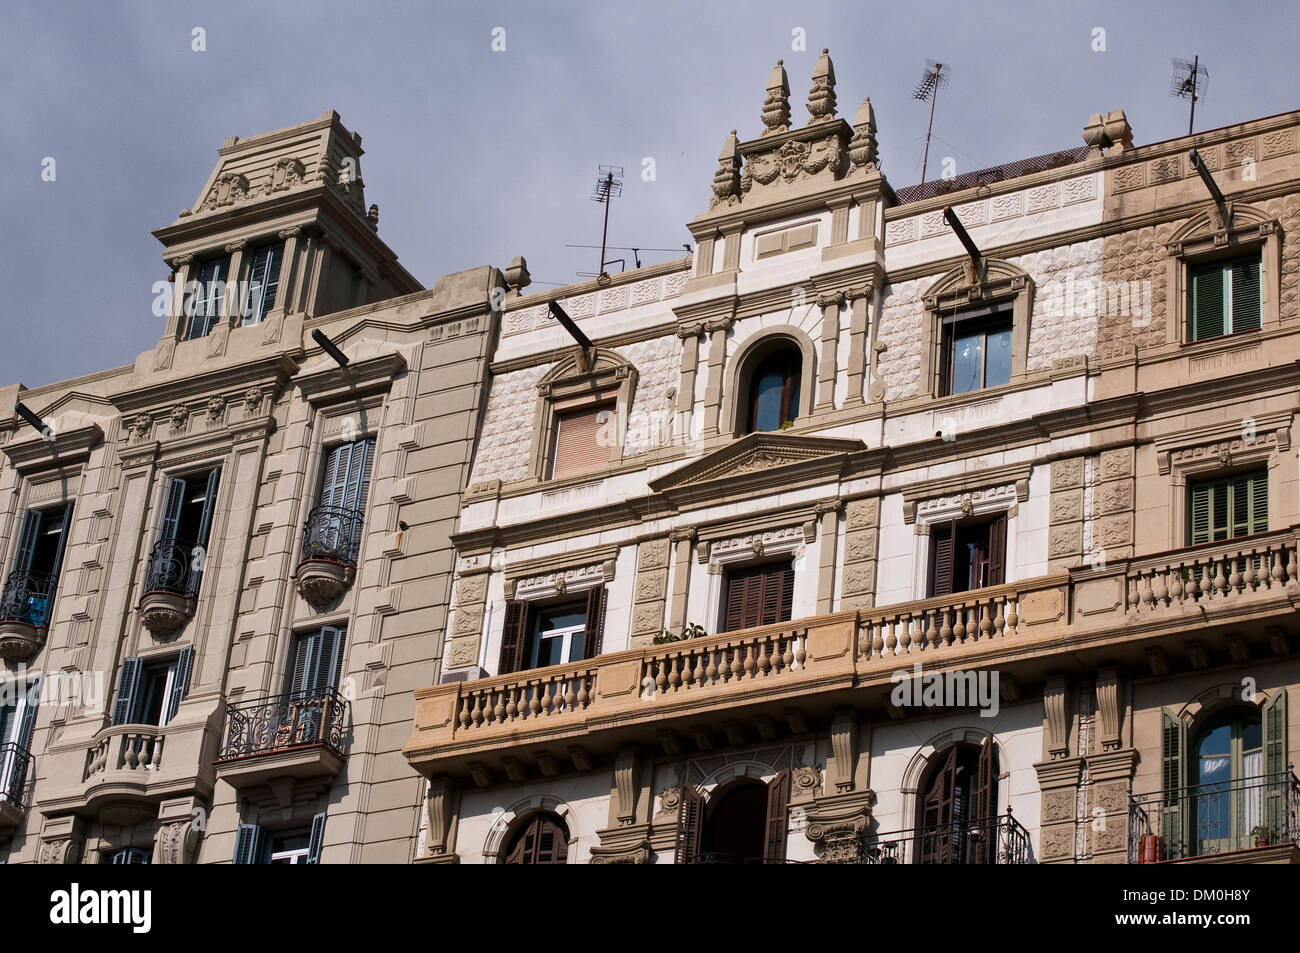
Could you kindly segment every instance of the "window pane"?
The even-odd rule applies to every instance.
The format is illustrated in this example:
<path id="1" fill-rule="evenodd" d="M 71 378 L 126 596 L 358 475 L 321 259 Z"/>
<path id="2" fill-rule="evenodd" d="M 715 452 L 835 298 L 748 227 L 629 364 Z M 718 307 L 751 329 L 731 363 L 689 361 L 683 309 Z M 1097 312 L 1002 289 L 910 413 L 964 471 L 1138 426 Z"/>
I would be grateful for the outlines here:
<path id="1" fill-rule="evenodd" d="M 1002 330 L 990 330 L 986 339 L 986 369 L 984 386 L 991 387 L 1006 384 L 1010 381 L 1011 367 L 1011 329 L 1008 327 Z"/>
<path id="2" fill-rule="evenodd" d="M 757 382 L 755 394 L 755 431 L 771 431 L 779 428 L 781 421 L 781 399 L 783 387 L 783 375 L 778 371 L 770 371 L 761 375 Z"/>
<path id="3" fill-rule="evenodd" d="M 971 334 L 955 334 L 953 344 L 953 369 L 951 393 L 958 394 L 980 389 L 983 364 L 983 332 Z"/>

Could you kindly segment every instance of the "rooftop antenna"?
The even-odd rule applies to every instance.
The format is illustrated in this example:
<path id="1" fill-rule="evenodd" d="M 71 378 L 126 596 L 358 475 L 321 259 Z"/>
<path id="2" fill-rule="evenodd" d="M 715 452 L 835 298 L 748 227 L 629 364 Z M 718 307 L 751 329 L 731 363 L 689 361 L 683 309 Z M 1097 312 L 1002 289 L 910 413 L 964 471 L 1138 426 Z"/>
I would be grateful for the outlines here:
<path id="1" fill-rule="evenodd" d="M 951 66 L 928 59 L 926 69 L 913 92 L 913 98 L 920 101 L 930 101 L 931 105 L 929 124 L 927 132 L 921 179 L 921 184 L 924 184 L 935 108 L 938 90 L 947 86 L 951 70 Z"/>
<path id="2" fill-rule="evenodd" d="M 1195 106 L 1198 99 L 1203 99 L 1208 85 L 1208 73 L 1205 67 L 1199 64 L 1199 54 L 1190 62 L 1177 57 L 1172 59 L 1174 71 L 1169 90 L 1170 97 L 1189 99 L 1191 103 L 1190 110 L 1188 136 L 1193 134 Z"/>
<path id="3" fill-rule="evenodd" d="M 591 196 L 592 200 L 605 206 L 601 253 L 601 261 L 597 280 L 604 283 L 610 280 L 605 268 L 608 263 L 605 256 L 608 230 L 609 209 L 613 198 L 621 196 L 624 168 L 601 164 L 598 168 L 598 180 Z"/>

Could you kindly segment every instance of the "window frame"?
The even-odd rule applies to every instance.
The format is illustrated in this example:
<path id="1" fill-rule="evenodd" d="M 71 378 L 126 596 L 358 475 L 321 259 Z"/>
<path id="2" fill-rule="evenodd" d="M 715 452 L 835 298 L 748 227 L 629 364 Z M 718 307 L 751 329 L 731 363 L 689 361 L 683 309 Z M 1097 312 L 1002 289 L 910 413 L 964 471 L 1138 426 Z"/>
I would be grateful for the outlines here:
<path id="1" fill-rule="evenodd" d="M 546 475 L 548 481 L 585 477 L 588 473 L 597 473 L 606 468 L 602 465 L 566 474 L 556 477 L 555 470 L 559 455 L 561 435 L 565 419 L 574 416 L 596 414 L 596 452 L 591 455 L 596 459 L 600 458 L 599 432 L 608 425 L 609 418 L 603 421 L 599 418 L 603 414 L 609 414 L 616 423 L 618 412 L 616 399 L 598 402 L 582 399 L 578 406 L 566 406 L 559 402 L 553 411 L 554 429 L 549 442 L 550 446 Z"/>
<path id="2" fill-rule="evenodd" d="M 797 347 L 776 348 L 758 359 L 748 377 L 748 391 L 744 416 L 747 421 L 747 428 L 743 433 L 774 432 L 795 425 L 800 418 L 802 398 L 802 370 L 803 356 Z M 777 427 L 760 431 L 758 427 L 759 394 L 758 387 L 769 364 L 774 364 L 777 358 L 785 358 L 781 371 L 782 385 L 778 415 Z M 791 416 L 792 397 L 794 406 Z"/>
<path id="3" fill-rule="evenodd" d="M 723 577 L 717 629 L 717 633 L 742 631 L 746 629 L 791 622 L 794 617 L 796 571 L 793 554 L 789 554 L 778 559 L 737 562 L 724 565 L 722 572 Z M 762 578 L 758 593 L 758 620 L 746 625 L 746 613 L 743 606 L 740 611 L 741 618 L 734 628 L 730 626 L 732 585 L 741 578 L 752 578 L 757 576 Z M 782 602 L 788 599 L 784 616 L 764 622 L 765 606 L 772 577 L 781 573 L 781 590 L 777 595 L 777 616 L 782 615 Z"/>
<path id="4" fill-rule="evenodd" d="M 1013 367 L 1015 330 L 1014 310 L 1001 303 L 972 309 L 963 309 L 952 315 L 945 315 L 940 321 L 941 353 L 940 379 L 938 386 L 938 397 L 958 397 L 979 392 L 992 387 L 1005 386 L 1011 382 L 1011 369 L 1007 381 L 991 385 L 987 382 L 988 362 L 988 339 L 991 329 L 1005 330 L 1012 338 Z M 969 390 L 958 392 L 952 391 L 955 372 L 957 333 L 962 328 L 981 334 L 983 341 L 981 352 L 980 384 Z"/>
<path id="5" fill-rule="evenodd" d="M 926 598 L 948 597 L 1005 584 L 1007 567 L 1009 515 L 1005 511 L 938 521 L 928 524 L 930 543 L 928 558 L 929 568 Z M 983 566 L 987 574 L 982 584 L 963 589 L 955 588 L 957 560 L 956 552 L 962 531 L 976 530 L 986 528 Z M 940 580 L 939 551 L 938 541 L 947 526 L 952 546 L 950 558 L 948 587 L 946 592 L 937 592 Z M 1001 558 L 996 560 L 995 553 L 999 536 L 1001 545 Z"/>
<path id="6" fill-rule="evenodd" d="M 285 273 L 284 264 L 287 242 L 282 239 L 274 239 L 254 245 L 244 253 L 248 263 L 248 282 L 240 302 L 239 327 L 250 327 L 263 323 L 280 302 L 281 280 Z M 275 292 L 268 306 L 266 299 L 266 282 L 257 285 L 259 299 L 255 308 L 253 303 L 254 287 L 254 270 L 257 266 L 258 255 L 271 249 L 278 249 L 279 254 L 275 269 L 276 279 L 274 283 Z"/>
<path id="7" fill-rule="evenodd" d="M 1035 284 L 1030 275 L 1015 264 L 1001 259 L 984 259 L 978 274 L 970 262 L 964 262 L 935 281 L 923 298 L 926 318 L 922 323 L 922 338 L 919 395 L 956 400 L 978 399 L 988 390 L 1021 384 L 1026 380 Z M 1011 372 L 1007 383 L 957 394 L 948 394 L 944 324 L 955 323 L 954 316 L 964 312 L 1011 311 Z"/>
<path id="8" fill-rule="evenodd" d="M 1198 343 L 1219 338 L 1226 338 L 1261 330 L 1263 315 L 1263 273 L 1262 248 L 1254 252 L 1196 262 L 1188 264 L 1188 294 L 1189 298 L 1188 317 L 1190 324 L 1187 335 L 1188 343 Z M 1257 266 L 1257 280 L 1259 287 L 1258 323 L 1248 328 L 1236 328 L 1234 281 L 1232 267 L 1244 262 L 1254 262 Z M 1222 329 L 1218 334 L 1199 336 L 1197 332 L 1198 304 L 1198 280 L 1203 272 L 1218 272 L 1223 279 L 1220 292 L 1222 310 L 1220 316 Z"/>
<path id="9" fill-rule="evenodd" d="M 585 354 L 573 354 L 556 364 L 537 385 L 538 398 L 530 447 L 529 479 L 539 483 L 583 482 L 593 480 L 622 462 L 630 412 L 638 376 L 635 366 L 615 352 L 599 348 Z M 608 403 L 614 404 L 616 434 L 606 467 L 557 479 L 551 476 L 556 447 L 558 414 L 591 408 Z"/>
<path id="10" fill-rule="evenodd" d="M 1244 478 L 1258 477 L 1264 491 L 1265 524 L 1271 520 L 1268 466 L 1250 466 L 1230 471 L 1199 475 L 1188 479 L 1185 494 L 1185 545 L 1189 547 L 1214 545 L 1269 532 L 1267 524 L 1263 529 L 1254 527 L 1256 513 L 1254 489 L 1247 503 L 1247 522 L 1250 527 L 1246 533 L 1239 535 L 1231 535 L 1234 522 L 1232 515 L 1236 492 L 1235 481 Z M 1229 495 L 1225 506 L 1230 534 L 1221 539 L 1215 540 L 1213 522 L 1214 502 L 1212 497 L 1209 503 L 1211 525 L 1209 538 L 1198 543 L 1195 539 L 1195 501 L 1197 488 L 1207 486 L 1211 488 L 1219 484 L 1224 484 Z"/>
<path id="11" fill-rule="evenodd" d="M 209 337 L 219 325 L 225 314 L 226 290 L 231 281 L 232 253 L 227 251 L 221 254 L 212 254 L 199 258 L 190 266 L 191 272 L 187 277 L 182 312 L 184 326 L 180 336 L 182 342 L 197 340 Z M 202 334 L 195 334 L 195 320 L 198 316 L 198 302 L 204 299 L 199 296 L 203 289 L 203 271 L 207 266 L 219 262 L 225 262 L 221 276 L 211 279 L 213 286 L 205 297 L 209 302 L 215 297 L 216 314 L 203 314 L 207 324 Z"/>

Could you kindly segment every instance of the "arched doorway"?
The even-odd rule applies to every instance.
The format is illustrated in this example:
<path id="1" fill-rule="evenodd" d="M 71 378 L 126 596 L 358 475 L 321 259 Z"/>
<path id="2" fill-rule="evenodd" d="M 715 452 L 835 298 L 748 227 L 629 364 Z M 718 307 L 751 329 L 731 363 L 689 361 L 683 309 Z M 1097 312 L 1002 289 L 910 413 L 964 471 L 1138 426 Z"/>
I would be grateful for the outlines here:
<path id="1" fill-rule="evenodd" d="M 512 837 L 506 850 L 504 864 L 563 864 L 567 862 L 568 830 L 562 819 L 551 812 L 538 812 L 521 824 Z"/>
<path id="2" fill-rule="evenodd" d="M 715 797 L 709 804 L 702 833 L 700 862 L 734 864 L 761 863 L 764 855 L 768 796 L 767 786 L 751 779 L 745 779 L 734 784 L 720 797 Z"/>
<path id="3" fill-rule="evenodd" d="M 982 744 L 958 743 L 932 756 L 923 780 L 918 801 L 917 834 L 914 854 L 918 863 L 947 864 L 992 863 L 997 832 L 997 753 L 992 738 L 988 736 Z"/>
<path id="4" fill-rule="evenodd" d="M 1233 708 L 1214 717 L 1196 734 L 1191 748 L 1190 781 L 1194 793 L 1190 804 L 1195 856 L 1250 847 L 1252 832 L 1264 828 L 1264 802 L 1265 798 L 1263 725 L 1259 710 L 1242 706 Z"/>

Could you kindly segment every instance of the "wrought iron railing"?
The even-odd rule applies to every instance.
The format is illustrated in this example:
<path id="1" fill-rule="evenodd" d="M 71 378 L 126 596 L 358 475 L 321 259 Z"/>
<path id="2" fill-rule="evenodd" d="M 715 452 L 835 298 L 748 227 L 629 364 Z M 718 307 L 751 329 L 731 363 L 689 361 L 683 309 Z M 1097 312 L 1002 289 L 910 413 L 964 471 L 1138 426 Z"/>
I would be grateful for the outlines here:
<path id="1" fill-rule="evenodd" d="M 687 862 L 693 864 L 753 865 L 764 864 L 802 864 L 810 862 L 784 858 L 778 859 L 761 857 L 747 857 L 740 854 L 714 851 L 707 851 L 698 854 Z"/>
<path id="2" fill-rule="evenodd" d="M 12 742 L 0 745 L 0 800 L 19 808 L 24 807 L 28 772 L 31 761 L 30 751 L 24 746 Z"/>
<path id="3" fill-rule="evenodd" d="M 19 622 L 39 628 L 47 624 L 57 580 L 52 574 L 23 570 L 14 570 L 8 577 L 0 594 L 0 622 Z"/>
<path id="4" fill-rule="evenodd" d="M 1128 853 L 1129 863 L 1152 863 L 1190 858 L 1300 841 L 1300 782 L 1289 767 L 1287 771 L 1234 780 L 1187 786 L 1173 790 L 1130 797 Z"/>
<path id="5" fill-rule="evenodd" d="M 1028 864 L 1033 862 L 1031 840 L 1028 832 L 1012 815 L 1009 808 L 1006 814 L 974 820 L 955 821 L 945 824 L 868 835 L 865 850 L 866 862 L 870 864 Z"/>
<path id="6" fill-rule="evenodd" d="M 145 581 L 145 593 L 162 592 L 192 597 L 197 596 L 206 559 L 204 548 L 193 542 L 162 537 L 154 546 L 149 558 Z"/>
<path id="7" fill-rule="evenodd" d="M 363 524 L 363 513 L 359 510 L 328 506 L 319 506 L 311 510 L 305 524 L 301 559 L 306 560 L 326 560 L 354 566 L 358 558 Z"/>
<path id="8" fill-rule="evenodd" d="M 334 689 L 319 692 L 297 693 L 263 697 L 227 706 L 223 741 L 216 761 L 230 761 L 314 746 L 324 746 L 343 756 L 349 708 L 349 702 Z"/>

